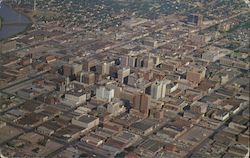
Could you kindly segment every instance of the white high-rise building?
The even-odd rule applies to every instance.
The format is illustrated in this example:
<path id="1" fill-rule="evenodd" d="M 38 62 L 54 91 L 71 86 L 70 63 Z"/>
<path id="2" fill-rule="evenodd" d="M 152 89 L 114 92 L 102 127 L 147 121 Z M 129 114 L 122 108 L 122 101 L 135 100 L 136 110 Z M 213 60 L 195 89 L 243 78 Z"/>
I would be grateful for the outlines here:
<path id="1" fill-rule="evenodd" d="M 162 83 L 159 81 L 155 81 L 151 86 L 151 94 L 152 98 L 157 99 L 161 98 L 162 94 L 161 96 L 162 87 Z"/>
<path id="2" fill-rule="evenodd" d="M 114 89 L 107 88 L 103 86 L 102 86 L 98 88 L 97 88 L 96 92 L 96 96 L 97 98 L 106 100 L 110 102 L 114 97 Z"/>
<path id="3" fill-rule="evenodd" d="M 171 82 L 172 81 L 166 79 L 161 82 L 163 83 L 162 86 L 163 86 L 162 89 L 162 98 L 164 98 L 166 96 L 167 92 L 167 84 L 168 86 Z"/>
<path id="4" fill-rule="evenodd" d="M 166 87 L 168 83 L 169 85 L 170 81 L 168 80 L 164 80 L 162 81 L 154 81 L 151 86 L 151 95 L 153 99 L 157 99 L 164 98 L 166 95 Z"/>

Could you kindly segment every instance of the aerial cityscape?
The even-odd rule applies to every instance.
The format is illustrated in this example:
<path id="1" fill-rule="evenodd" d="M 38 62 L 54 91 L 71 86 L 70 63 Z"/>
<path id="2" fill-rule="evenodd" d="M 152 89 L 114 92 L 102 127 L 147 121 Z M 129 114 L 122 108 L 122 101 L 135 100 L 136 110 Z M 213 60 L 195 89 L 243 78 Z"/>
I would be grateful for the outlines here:
<path id="1" fill-rule="evenodd" d="M 0 0 L 0 158 L 154 158 L 249 158 L 250 115 L 249 110 L 250 83 L 249 62 L 250 47 L 249 43 L 250 25 L 250 0 L 245 0 Z"/>

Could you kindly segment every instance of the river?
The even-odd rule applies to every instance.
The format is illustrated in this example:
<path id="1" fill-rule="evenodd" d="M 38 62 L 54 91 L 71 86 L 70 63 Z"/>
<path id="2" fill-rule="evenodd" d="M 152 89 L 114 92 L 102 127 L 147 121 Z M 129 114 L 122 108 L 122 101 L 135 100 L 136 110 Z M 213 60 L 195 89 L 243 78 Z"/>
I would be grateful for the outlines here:
<path id="1" fill-rule="evenodd" d="M 2 4 L 0 10 L 0 18 L 1 16 L 3 20 L 3 24 L 1 29 L 0 27 L 0 40 L 6 39 L 15 35 L 19 33 L 24 31 L 28 26 L 30 22 L 30 20 L 25 16 L 17 12 L 13 9 L 6 5 Z M 22 23 L 21 25 L 17 25 L 17 23 Z M 5 25 L 6 24 L 8 25 Z"/>

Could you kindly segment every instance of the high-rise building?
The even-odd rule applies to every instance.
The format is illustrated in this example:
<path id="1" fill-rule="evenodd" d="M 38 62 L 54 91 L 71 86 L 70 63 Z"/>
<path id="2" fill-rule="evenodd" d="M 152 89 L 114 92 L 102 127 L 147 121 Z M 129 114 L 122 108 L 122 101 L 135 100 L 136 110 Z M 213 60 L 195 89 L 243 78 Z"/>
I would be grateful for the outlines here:
<path id="1" fill-rule="evenodd" d="M 143 94 L 142 93 L 141 97 L 140 112 L 143 113 L 143 114 L 148 116 L 149 112 L 150 100 L 151 97 L 149 95 Z"/>
<path id="2" fill-rule="evenodd" d="M 161 98 L 161 93 L 162 83 L 158 81 L 155 81 L 151 86 L 151 94 L 152 98 L 157 99 Z"/>
<path id="3" fill-rule="evenodd" d="M 133 108 L 137 110 L 140 110 L 141 100 L 141 93 L 134 93 L 133 101 L 132 105 L 133 103 Z"/>
<path id="4" fill-rule="evenodd" d="M 93 71 L 95 68 L 97 64 L 97 60 L 93 59 L 88 59 L 90 60 L 85 59 L 87 60 L 83 60 L 82 65 L 83 63 L 83 70 L 86 71 Z"/>
<path id="5" fill-rule="evenodd" d="M 130 74 L 130 68 L 123 68 L 119 70 L 118 71 L 118 80 L 122 83 L 126 83 L 128 81 L 128 77 Z"/>
<path id="6" fill-rule="evenodd" d="M 120 86 L 115 83 L 117 82 L 113 83 L 110 83 L 106 85 L 107 88 L 114 89 L 114 94 L 115 92 L 114 97 L 116 98 L 120 98 L 120 95 L 122 91 L 122 87 L 120 87 Z"/>
<path id="7" fill-rule="evenodd" d="M 168 83 L 169 85 L 169 81 L 168 80 L 164 80 L 160 81 L 156 80 L 156 81 L 152 83 L 151 88 L 151 94 L 152 98 L 157 99 L 164 98 L 166 94 L 166 87 Z"/>
<path id="8" fill-rule="evenodd" d="M 96 66 L 96 71 L 98 74 L 107 75 L 110 73 L 110 64 L 106 62 L 104 62 Z"/>
<path id="9" fill-rule="evenodd" d="M 72 74 L 75 75 L 79 74 L 82 70 L 82 65 L 81 64 L 77 64 L 75 63 L 71 65 L 72 67 Z"/>
<path id="10" fill-rule="evenodd" d="M 137 63 L 137 57 L 135 56 L 129 56 L 128 61 L 129 66 L 132 67 L 136 67 Z"/>
<path id="11" fill-rule="evenodd" d="M 168 80 L 163 80 L 162 83 L 161 98 L 164 98 L 166 95 L 166 88 L 170 81 Z"/>
<path id="12" fill-rule="evenodd" d="M 123 67 L 127 67 L 128 66 L 128 62 L 129 62 L 128 56 L 122 56 L 121 59 L 121 66 Z"/>
<path id="13" fill-rule="evenodd" d="M 133 92 L 126 90 L 122 89 L 124 90 L 121 91 L 120 98 L 129 102 L 129 104 L 133 104 L 134 100 L 134 96 Z"/>
<path id="14" fill-rule="evenodd" d="M 79 75 L 82 70 L 82 66 L 83 65 L 74 63 L 72 64 L 65 64 L 63 67 L 63 75 L 65 76 L 69 76 L 67 77 L 74 75 Z"/>
<path id="15" fill-rule="evenodd" d="M 154 62 L 153 58 L 149 57 L 145 59 L 144 58 L 144 63 L 143 67 L 150 69 L 152 69 L 154 66 Z"/>
<path id="16" fill-rule="evenodd" d="M 139 67 L 144 67 L 144 57 L 142 56 L 138 56 L 136 62 L 136 66 Z"/>
<path id="17" fill-rule="evenodd" d="M 150 100 L 150 96 L 143 93 L 137 92 L 138 93 L 134 93 L 133 104 L 133 109 L 137 110 L 138 111 L 144 115 L 148 115 L 149 111 Z"/>
<path id="18" fill-rule="evenodd" d="M 139 71 L 142 75 L 145 80 L 152 80 L 154 75 L 153 71 L 152 71 L 148 69 L 140 69 Z"/>
<path id="19" fill-rule="evenodd" d="M 114 96 L 114 89 L 107 88 L 103 86 L 100 86 L 102 87 L 97 88 L 96 92 L 96 96 L 97 98 L 106 100 L 110 102 L 112 98 L 113 100 Z"/>
<path id="20" fill-rule="evenodd" d="M 79 76 L 79 82 L 80 82 L 87 84 L 94 84 L 95 82 L 95 74 L 92 72 L 81 72 Z"/>
<path id="21" fill-rule="evenodd" d="M 158 65 L 160 64 L 160 57 L 158 56 L 152 56 L 152 58 L 156 67 Z"/>
<path id="22" fill-rule="evenodd" d="M 63 68 L 63 75 L 66 76 L 71 76 L 72 75 L 72 71 L 71 66 L 67 64 L 68 65 L 64 65 Z"/>

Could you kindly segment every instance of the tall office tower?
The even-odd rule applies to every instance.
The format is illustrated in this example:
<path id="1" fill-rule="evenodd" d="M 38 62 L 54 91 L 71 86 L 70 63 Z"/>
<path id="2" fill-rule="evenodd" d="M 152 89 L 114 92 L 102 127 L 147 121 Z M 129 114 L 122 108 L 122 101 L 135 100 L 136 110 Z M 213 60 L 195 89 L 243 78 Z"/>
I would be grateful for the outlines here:
<path id="1" fill-rule="evenodd" d="M 71 76 L 72 74 L 72 69 L 70 65 L 68 64 L 67 64 L 63 66 L 63 75 L 66 76 Z"/>
<path id="2" fill-rule="evenodd" d="M 149 57 L 145 59 L 144 58 L 144 63 L 143 67 L 150 69 L 152 69 L 154 66 L 154 59 L 150 57 Z"/>
<path id="3" fill-rule="evenodd" d="M 74 63 L 72 64 L 71 65 L 72 69 L 72 73 L 73 75 L 77 75 L 81 73 L 80 72 L 82 71 L 82 66 L 83 65 Z"/>
<path id="4" fill-rule="evenodd" d="M 164 98 L 166 94 L 166 87 L 168 83 L 169 85 L 169 81 L 168 80 L 164 80 L 160 81 L 157 80 L 153 82 L 151 86 L 151 95 L 153 99 L 157 99 Z"/>
<path id="5" fill-rule="evenodd" d="M 136 62 L 136 66 L 139 67 L 144 67 L 144 57 L 142 56 L 138 56 Z"/>
<path id="6" fill-rule="evenodd" d="M 123 89 L 120 94 L 120 98 L 129 102 L 129 104 L 132 104 L 133 106 L 134 102 L 134 96 L 133 92 L 129 91 L 130 90 Z"/>
<path id="7" fill-rule="evenodd" d="M 110 63 L 105 62 L 98 64 L 96 67 L 96 72 L 99 74 L 104 75 L 108 75 L 110 72 Z"/>
<path id="8" fill-rule="evenodd" d="M 128 56 L 122 56 L 121 59 L 121 66 L 123 67 L 127 67 L 129 62 L 129 60 Z"/>
<path id="9" fill-rule="evenodd" d="M 157 99 L 161 98 L 162 94 L 161 95 L 162 89 L 162 82 L 158 81 L 157 81 L 153 82 L 153 84 L 151 86 L 151 95 L 153 99 Z"/>
<path id="10" fill-rule="evenodd" d="M 132 105 L 133 103 L 133 108 L 139 111 L 140 110 L 141 100 L 141 93 L 137 92 L 138 93 L 134 93 L 133 101 Z"/>
<path id="11" fill-rule="evenodd" d="M 81 82 L 83 82 L 83 77 L 84 73 L 82 71 L 79 76 L 79 82 L 83 83 Z"/>
<path id="12" fill-rule="evenodd" d="M 130 73 L 130 68 L 123 68 L 119 70 L 118 71 L 118 80 L 122 83 L 127 83 L 128 81 L 128 77 Z"/>
<path id="13" fill-rule="evenodd" d="M 143 94 L 141 96 L 140 113 L 141 111 L 143 114 L 148 116 L 149 112 L 150 104 L 151 97 L 149 95 Z"/>
<path id="14" fill-rule="evenodd" d="M 133 101 L 132 105 L 133 103 L 133 109 L 137 110 L 138 111 L 144 115 L 147 115 L 147 117 L 149 113 L 150 97 L 150 96 L 143 93 L 137 92 L 135 93 L 134 94 Z"/>
<path id="15" fill-rule="evenodd" d="M 128 61 L 130 63 L 128 63 L 130 67 L 136 67 L 137 63 L 137 57 L 135 56 L 129 56 Z"/>
<path id="16" fill-rule="evenodd" d="M 95 82 L 95 74 L 92 72 L 81 72 L 79 76 L 79 82 L 82 82 L 86 84 L 94 84 Z"/>
<path id="17" fill-rule="evenodd" d="M 162 89 L 161 94 L 161 98 L 164 98 L 166 96 L 166 92 L 167 90 L 166 89 L 167 85 L 172 81 L 167 80 L 163 80 L 162 83 Z"/>
<path id="18" fill-rule="evenodd" d="M 86 71 L 94 71 L 97 64 L 98 63 L 97 60 L 93 59 L 85 59 L 85 61 L 84 59 L 82 63 L 83 65 L 83 70 Z"/>
<path id="19" fill-rule="evenodd" d="M 66 76 L 71 77 L 69 76 L 75 75 L 79 75 L 81 73 L 82 69 L 82 65 L 80 64 L 72 63 L 74 64 L 67 64 L 63 65 L 63 75 Z"/>
<path id="20" fill-rule="evenodd" d="M 114 82 L 114 83 L 107 84 L 106 87 L 112 89 L 114 89 L 114 94 L 115 92 L 114 97 L 117 98 L 121 98 L 122 87 L 121 87 L 116 83 L 118 82 Z"/>
<path id="21" fill-rule="evenodd" d="M 160 64 L 160 57 L 158 55 L 150 57 L 153 59 L 154 63 L 155 67 L 156 66 Z"/>
<path id="22" fill-rule="evenodd" d="M 109 75 L 110 73 L 110 68 L 111 64 L 107 62 L 106 62 L 102 65 L 104 65 L 104 74 Z"/>

